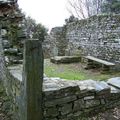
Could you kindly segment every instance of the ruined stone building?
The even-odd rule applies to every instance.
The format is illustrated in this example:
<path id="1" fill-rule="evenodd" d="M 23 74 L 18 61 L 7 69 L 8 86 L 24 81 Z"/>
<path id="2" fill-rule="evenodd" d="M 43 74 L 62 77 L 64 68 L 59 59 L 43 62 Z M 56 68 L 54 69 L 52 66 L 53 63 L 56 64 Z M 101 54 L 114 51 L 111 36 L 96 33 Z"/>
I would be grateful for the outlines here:
<path id="1" fill-rule="evenodd" d="M 49 39 L 50 47 L 50 56 L 54 56 L 59 55 L 57 56 L 64 55 L 79 55 L 83 56 L 90 55 L 101 59 L 106 60 L 119 64 L 120 58 L 120 15 L 114 15 L 110 14 L 112 15 L 97 15 L 93 16 L 88 19 L 81 20 L 69 23 L 62 27 L 57 27 L 52 29 L 50 35 Z"/>

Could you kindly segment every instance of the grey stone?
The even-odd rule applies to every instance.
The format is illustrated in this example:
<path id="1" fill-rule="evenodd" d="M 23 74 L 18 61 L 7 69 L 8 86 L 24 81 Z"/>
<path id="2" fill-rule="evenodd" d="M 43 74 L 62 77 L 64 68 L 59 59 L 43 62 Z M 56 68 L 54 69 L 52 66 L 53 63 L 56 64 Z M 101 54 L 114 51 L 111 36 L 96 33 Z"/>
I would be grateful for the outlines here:
<path id="1" fill-rule="evenodd" d="M 77 111 L 81 110 L 85 107 L 85 103 L 83 99 L 79 99 L 79 100 L 74 101 L 73 107 L 73 111 Z"/>
<path id="2" fill-rule="evenodd" d="M 49 91 L 44 91 L 45 99 L 46 100 L 48 101 L 49 99 L 49 101 L 55 99 L 62 98 L 68 96 L 73 96 L 77 94 L 78 94 L 79 90 L 79 87 L 78 86 L 70 87 L 72 86 L 64 88 L 59 89 L 61 88 L 54 90 L 56 89 L 53 90 L 52 88 L 52 92 L 50 87 Z M 49 86 L 48 87 L 49 89 Z M 47 90 L 48 90 L 48 89 L 47 88 Z"/>
<path id="3" fill-rule="evenodd" d="M 102 82 L 98 81 L 90 80 L 84 80 L 86 81 L 78 82 L 79 88 L 80 86 L 81 91 L 85 91 L 88 90 L 92 92 L 93 91 L 94 92 L 98 92 L 109 91 L 110 93 L 110 88 L 105 82 L 101 81 Z"/>
<path id="4" fill-rule="evenodd" d="M 100 103 L 103 104 L 105 104 L 105 100 L 103 99 L 101 99 Z"/>
<path id="5" fill-rule="evenodd" d="M 95 98 L 94 96 L 88 96 L 84 97 L 84 100 L 91 100 Z"/>
<path id="6" fill-rule="evenodd" d="M 117 93 L 119 94 L 120 93 L 120 89 L 118 89 L 112 86 L 110 86 L 111 92 L 111 93 L 116 94 L 114 93 L 118 94 Z"/>
<path id="7" fill-rule="evenodd" d="M 58 64 L 61 63 L 69 63 L 80 62 L 81 61 L 81 57 L 75 56 L 56 56 L 51 58 L 51 62 Z"/>
<path id="8" fill-rule="evenodd" d="M 107 81 L 108 84 L 117 88 L 120 89 L 120 77 L 115 77 L 117 78 L 112 78 Z"/>
<path id="9" fill-rule="evenodd" d="M 75 117 L 79 117 L 82 113 L 82 111 L 79 111 L 75 113 L 74 114 Z"/>
<path id="10" fill-rule="evenodd" d="M 72 103 L 68 104 L 66 104 L 62 106 L 59 110 L 60 111 L 62 115 L 68 114 L 68 113 L 72 112 Z"/>
<path id="11" fill-rule="evenodd" d="M 58 112 L 57 108 L 51 107 L 52 108 L 47 108 L 47 109 L 44 116 L 47 117 L 54 117 L 58 116 L 59 112 Z"/>
<path id="12" fill-rule="evenodd" d="M 8 68 L 11 74 L 16 78 L 21 81 L 22 81 L 22 66 L 21 65 L 10 67 Z"/>
<path id="13" fill-rule="evenodd" d="M 98 100 L 89 100 L 85 101 L 85 107 L 87 108 L 94 107 L 100 105 L 100 101 Z"/>
<path id="14" fill-rule="evenodd" d="M 62 99 L 57 99 L 50 101 L 45 102 L 45 106 L 48 107 L 59 105 L 63 105 L 62 104 L 71 102 L 77 99 L 76 96 L 67 96 L 69 97 L 60 98 Z"/>
<path id="15" fill-rule="evenodd" d="M 8 49 L 4 49 L 4 53 L 7 54 L 13 55 L 17 55 L 18 51 L 19 50 L 14 48 L 10 48 Z"/>

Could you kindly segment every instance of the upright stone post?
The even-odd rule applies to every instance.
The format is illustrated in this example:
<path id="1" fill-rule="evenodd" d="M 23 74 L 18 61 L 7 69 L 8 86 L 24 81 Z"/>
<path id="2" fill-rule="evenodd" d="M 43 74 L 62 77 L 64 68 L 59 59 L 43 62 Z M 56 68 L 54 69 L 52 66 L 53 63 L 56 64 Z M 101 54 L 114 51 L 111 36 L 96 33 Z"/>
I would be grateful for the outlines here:
<path id="1" fill-rule="evenodd" d="M 22 120 L 43 120 L 42 99 L 42 94 L 43 76 L 43 60 L 42 43 L 38 40 L 27 40 L 26 42 L 25 40 L 24 55 L 23 71 L 23 75 L 24 91 L 24 107 L 25 113 L 23 113 L 23 115 Z"/>

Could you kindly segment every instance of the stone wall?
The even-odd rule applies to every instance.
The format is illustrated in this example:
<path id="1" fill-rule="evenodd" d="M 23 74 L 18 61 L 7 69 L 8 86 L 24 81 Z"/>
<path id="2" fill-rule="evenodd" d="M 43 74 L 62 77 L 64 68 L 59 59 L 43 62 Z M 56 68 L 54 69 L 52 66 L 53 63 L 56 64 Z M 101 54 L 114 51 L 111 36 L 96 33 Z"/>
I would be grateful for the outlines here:
<path id="1" fill-rule="evenodd" d="M 67 46 L 67 42 L 68 43 L 66 39 L 65 40 L 66 32 L 66 27 L 65 26 L 63 27 L 56 27 L 51 30 L 49 37 L 48 36 L 44 42 L 45 43 L 44 46 L 46 46 L 47 50 L 48 52 L 49 50 L 50 56 L 64 56 L 65 54 L 65 50 Z M 48 46 L 50 47 L 47 47 Z"/>
<path id="2" fill-rule="evenodd" d="M 18 78 L 12 77 L 14 76 L 10 73 L 5 64 L 3 52 L 2 43 L 2 39 L 0 39 L 0 83 L 4 85 L 7 95 L 8 95 L 11 102 L 11 104 L 10 109 L 11 107 L 10 112 L 12 115 L 14 111 L 14 115 L 12 116 L 13 118 L 11 119 L 15 120 L 17 119 L 19 112 L 18 113 L 18 108 L 20 93 L 20 88 L 21 84 L 20 80 L 16 79 Z"/>
<path id="3" fill-rule="evenodd" d="M 98 115 L 98 113 L 107 111 L 108 110 L 119 106 L 120 104 L 119 99 L 120 101 L 120 88 L 114 87 L 113 86 L 112 82 L 115 82 L 115 79 L 111 79 L 108 81 L 108 85 L 106 82 L 100 81 L 102 82 L 97 82 L 92 80 L 78 81 L 67 81 L 57 78 L 55 79 L 47 79 L 44 83 L 44 120 L 84 120 L 81 118 L 85 118 L 94 116 Z M 120 82 L 120 78 L 116 78 L 116 80 Z M 113 120 L 112 118 L 108 120 Z"/>
<path id="4" fill-rule="evenodd" d="M 63 47 L 65 51 L 65 55 L 89 55 L 106 60 L 117 63 L 119 64 L 120 58 L 120 15 L 99 15 L 97 16 L 93 16 L 88 19 L 81 20 L 69 23 L 64 26 L 63 26 L 59 32 L 62 33 L 62 29 L 64 28 L 64 39 L 66 43 L 64 47 Z M 54 49 L 59 49 L 59 46 L 64 46 L 63 45 L 63 43 L 61 39 L 63 36 L 61 38 L 61 34 L 59 35 L 56 34 L 57 30 L 56 28 L 53 28 L 50 35 L 51 39 L 50 44 L 53 43 L 55 44 L 52 44 L 50 49 L 52 50 Z M 59 55 L 53 53 L 53 56 Z M 60 39 L 55 39 L 58 37 Z M 57 45 L 58 43 L 59 45 L 58 47 Z M 58 50 L 54 50 L 56 51 Z"/>
<path id="5" fill-rule="evenodd" d="M 89 55 L 93 56 L 110 61 L 117 63 L 119 63 L 120 57 L 120 46 L 119 48 L 120 42 L 120 16 L 118 15 L 101 15 L 97 16 L 93 16 L 88 19 L 84 20 L 76 21 L 78 22 L 71 23 L 67 25 L 66 39 L 70 42 L 68 42 L 67 54 L 78 54 L 75 52 L 80 52 L 80 54 L 85 55 Z"/>

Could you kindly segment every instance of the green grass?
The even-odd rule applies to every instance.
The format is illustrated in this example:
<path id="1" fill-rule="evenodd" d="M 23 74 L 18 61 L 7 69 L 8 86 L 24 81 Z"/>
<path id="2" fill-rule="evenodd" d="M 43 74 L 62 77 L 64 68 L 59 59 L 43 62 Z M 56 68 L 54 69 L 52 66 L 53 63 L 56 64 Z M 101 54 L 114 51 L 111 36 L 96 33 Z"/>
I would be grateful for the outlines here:
<path id="1" fill-rule="evenodd" d="M 100 71 L 96 70 L 86 70 L 84 69 L 84 65 L 80 63 L 68 64 L 54 64 L 49 61 L 50 60 L 45 60 L 44 63 L 44 73 L 49 77 L 59 77 L 63 79 L 74 80 L 84 80 L 88 79 L 99 80 L 106 80 L 112 77 L 119 77 L 120 75 L 120 73 L 115 73 L 101 74 Z"/>
<path id="2" fill-rule="evenodd" d="M 47 67 L 49 66 L 45 67 L 45 74 L 49 77 L 59 77 L 64 79 L 75 80 L 80 80 L 85 79 L 85 77 L 84 73 L 73 71 L 70 69 L 64 69 L 63 67 L 63 70 L 60 70 L 58 66 L 58 68 L 54 66 L 50 67 L 52 66 Z"/>

